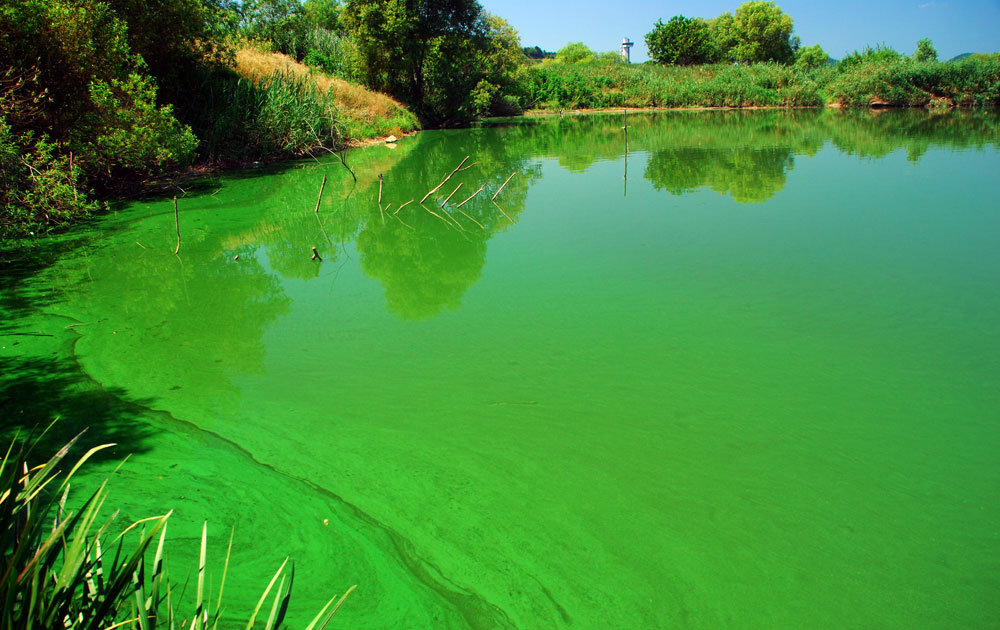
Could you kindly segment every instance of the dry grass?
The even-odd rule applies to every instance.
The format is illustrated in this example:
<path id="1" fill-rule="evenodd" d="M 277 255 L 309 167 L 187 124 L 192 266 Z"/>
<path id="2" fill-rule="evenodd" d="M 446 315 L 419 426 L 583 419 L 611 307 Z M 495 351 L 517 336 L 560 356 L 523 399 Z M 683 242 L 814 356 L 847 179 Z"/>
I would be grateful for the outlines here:
<path id="1" fill-rule="evenodd" d="M 413 126 L 405 124 L 412 115 L 406 115 L 405 107 L 390 97 L 370 90 L 362 86 L 328 76 L 294 60 L 285 54 L 260 51 L 249 47 L 243 47 L 236 52 L 236 71 L 242 76 L 255 82 L 279 72 L 286 73 L 297 78 L 310 81 L 321 91 L 332 94 L 337 105 L 348 120 L 352 122 L 362 137 L 350 134 L 356 140 L 364 139 L 373 131 L 375 136 L 385 132 L 400 135 L 417 127 L 413 118 Z M 380 121 L 393 121 L 393 125 L 386 129 L 376 123 Z"/>

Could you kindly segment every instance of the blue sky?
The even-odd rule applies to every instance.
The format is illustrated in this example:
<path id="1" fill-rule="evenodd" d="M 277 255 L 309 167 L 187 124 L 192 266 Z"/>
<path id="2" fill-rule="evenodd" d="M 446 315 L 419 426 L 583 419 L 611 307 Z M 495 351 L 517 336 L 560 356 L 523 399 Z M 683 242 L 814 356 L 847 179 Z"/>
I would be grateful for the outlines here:
<path id="1" fill-rule="evenodd" d="M 901 52 L 912 53 L 919 38 L 930 37 L 943 60 L 965 52 L 1000 52 L 1000 0 L 889 0 L 822 2 L 799 0 L 778 0 L 777 4 L 794 19 L 795 31 L 805 45 L 820 44 L 828 54 L 837 59 L 867 45 L 886 44 Z M 654 2 L 647 0 L 479 0 L 486 10 L 507 20 L 519 31 L 523 46 L 538 46 L 554 52 L 570 41 L 581 41 L 596 51 L 616 50 L 625 35 L 635 42 L 632 52 L 633 62 L 649 59 L 643 37 L 661 17 L 664 21 L 675 15 L 712 18 L 726 11 L 733 12 L 742 1 Z"/>

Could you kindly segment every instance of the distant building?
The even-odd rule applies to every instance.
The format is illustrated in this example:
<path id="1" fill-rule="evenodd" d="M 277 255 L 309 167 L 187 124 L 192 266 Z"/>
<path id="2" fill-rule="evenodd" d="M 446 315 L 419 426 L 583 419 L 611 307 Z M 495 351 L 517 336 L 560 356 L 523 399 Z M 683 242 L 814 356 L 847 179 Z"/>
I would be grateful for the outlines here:
<path id="1" fill-rule="evenodd" d="M 626 63 L 630 63 L 630 50 L 634 43 L 630 41 L 628 37 L 624 37 L 620 49 L 620 53 L 623 59 Z"/>

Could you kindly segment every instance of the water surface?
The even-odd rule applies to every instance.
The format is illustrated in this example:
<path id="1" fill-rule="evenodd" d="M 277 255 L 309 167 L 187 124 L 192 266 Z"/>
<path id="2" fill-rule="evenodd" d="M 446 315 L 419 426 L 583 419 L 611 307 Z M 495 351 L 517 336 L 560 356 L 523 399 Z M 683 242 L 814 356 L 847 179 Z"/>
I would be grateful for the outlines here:
<path id="1" fill-rule="evenodd" d="M 177 257 L 172 201 L 161 197 L 134 202 L 88 227 L 36 247 L 27 260 L 4 271 L 0 407 L 8 430 L 61 414 L 63 435 L 89 424 L 88 441 L 118 441 L 118 451 L 93 472 L 103 474 L 132 452 L 111 489 L 127 520 L 176 509 L 169 528 L 176 574 L 194 557 L 201 520 L 208 519 L 217 561 L 235 525 L 234 557 L 227 597 L 234 627 L 287 554 L 297 561 L 292 623 L 301 626 L 331 593 L 360 585 L 338 616 L 342 627 L 456 628 L 987 627 L 1000 624 L 1000 457 L 1000 291 L 1000 212 L 995 193 L 1000 125 L 996 114 L 684 113 L 629 115 L 627 135 L 620 115 L 499 122 L 471 130 L 430 132 L 346 155 L 358 183 L 337 160 L 308 161 L 207 180 L 178 193 L 182 242 Z M 421 206 L 418 201 L 467 156 L 467 165 Z M 328 178 L 318 213 L 313 211 L 323 174 Z"/>

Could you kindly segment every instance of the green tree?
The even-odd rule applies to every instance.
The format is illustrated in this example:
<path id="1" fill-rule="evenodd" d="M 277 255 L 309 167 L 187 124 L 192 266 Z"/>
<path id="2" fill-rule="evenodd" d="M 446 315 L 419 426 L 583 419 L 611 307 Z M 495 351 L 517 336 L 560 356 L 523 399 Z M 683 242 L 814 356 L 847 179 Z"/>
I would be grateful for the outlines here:
<path id="1" fill-rule="evenodd" d="M 924 38 L 918 41 L 917 48 L 914 55 L 914 59 L 919 62 L 933 61 L 937 61 L 938 57 L 938 54 L 931 41 L 929 38 Z"/>
<path id="2" fill-rule="evenodd" d="M 510 59 L 519 61 L 523 57 L 516 32 L 499 18 L 491 18 L 475 0 L 347 0 L 343 18 L 358 48 L 362 78 L 369 87 L 389 94 L 409 104 L 426 123 L 437 126 L 448 126 L 464 122 L 475 116 L 486 102 L 493 102 L 504 82 L 493 80 L 508 73 Z M 498 48 L 506 52 L 496 55 Z"/>
<path id="3" fill-rule="evenodd" d="M 795 59 L 795 65 L 800 68 L 805 69 L 810 69 L 823 67 L 829 63 L 829 55 L 823 50 L 819 44 L 816 44 L 811 46 L 799 48 L 796 52 Z"/>
<path id="4" fill-rule="evenodd" d="M 698 18 L 689 18 L 679 15 L 673 17 L 665 24 L 659 19 L 653 30 L 646 34 L 645 38 L 651 58 L 658 63 L 669 65 L 688 65 L 708 63 L 714 59 L 715 50 L 711 32 L 706 22 Z"/>
<path id="5" fill-rule="evenodd" d="M 761 0 L 752 0 L 741 5 L 733 14 L 725 13 L 713 20 L 710 24 L 722 56 L 736 62 L 754 62 L 775 61 L 781 63 L 788 63 L 792 61 L 799 44 L 797 38 L 792 36 L 793 26 L 792 18 L 783 12 L 774 2 Z"/>
<path id="6" fill-rule="evenodd" d="M 596 60 L 597 56 L 595 52 L 581 42 L 570 42 L 556 53 L 556 60 L 563 63 L 572 64 Z"/>

